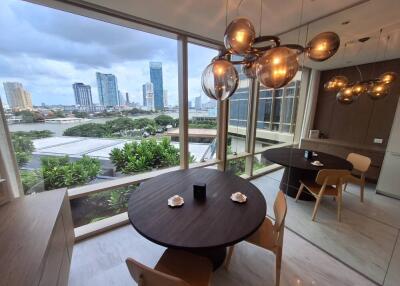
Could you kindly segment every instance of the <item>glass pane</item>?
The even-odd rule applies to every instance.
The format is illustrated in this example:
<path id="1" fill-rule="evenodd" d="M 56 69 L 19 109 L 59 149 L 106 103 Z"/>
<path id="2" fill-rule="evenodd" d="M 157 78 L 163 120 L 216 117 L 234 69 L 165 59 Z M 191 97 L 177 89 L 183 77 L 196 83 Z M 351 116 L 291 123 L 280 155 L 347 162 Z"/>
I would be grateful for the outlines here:
<path id="1" fill-rule="evenodd" d="M 86 197 L 77 198 L 70 201 L 74 227 L 78 227 L 86 224 L 91 223 L 116 215 L 127 211 L 128 203 L 130 195 L 138 186 L 138 183 L 127 187 L 115 189 L 92 194 Z"/>
<path id="2" fill-rule="evenodd" d="M 58 188 L 92 184 L 121 177 L 178 165 L 180 160 L 178 133 L 175 129 L 179 112 L 178 91 L 177 40 L 147 33 L 22 1 L 7 0 L 0 6 L 8 17 L 4 27 L 10 41 L 0 41 L 0 51 L 10 51 L 1 54 L 2 71 L 0 75 L 1 89 L 0 93 L 22 179 L 24 189 L 27 194 Z"/>
<path id="3" fill-rule="evenodd" d="M 245 167 L 246 157 L 227 161 L 227 171 L 239 176 L 245 174 Z"/>
<path id="4" fill-rule="evenodd" d="M 189 95 L 189 104 L 189 141 L 190 163 L 203 162 L 216 158 L 217 130 L 217 101 L 209 98 L 203 92 L 201 84 L 201 76 L 204 69 L 211 63 L 212 59 L 218 55 L 218 51 L 217 50 L 193 44 L 188 44 L 188 71 L 189 79 L 188 83 Z"/>
<path id="5" fill-rule="evenodd" d="M 262 150 L 266 147 L 284 143 L 292 143 L 295 129 L 297 109 L 301 76 L 301 72 L 298 72 L 292 82 L 282 88 L 274 90 L 260 86 L 260 92 L 259 96 L 257 120 L 255 152 Z"/>
<path id="6" fill-rule="evenodd" d="M 242 71 L 241 65 L 235 65 L 239 75 L 239 84 L 238 88 L 234 94 L 229 98 L 229 115 L 228 136 L 227 140 L 228 144 L 228 148 L 227 150 L 228 154 L 240 154 L 245 152 L 245 145 L 247 129 L 248 113 L 249 98 L 250 86 L 250 81 L 245 75 Z"/>

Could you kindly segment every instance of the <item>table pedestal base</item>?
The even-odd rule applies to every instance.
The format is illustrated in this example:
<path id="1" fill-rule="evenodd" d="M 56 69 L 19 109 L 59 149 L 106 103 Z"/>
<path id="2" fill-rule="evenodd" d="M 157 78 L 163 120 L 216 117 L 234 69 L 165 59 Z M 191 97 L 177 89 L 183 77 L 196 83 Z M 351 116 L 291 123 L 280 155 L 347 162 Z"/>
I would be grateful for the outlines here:
<path id="1" fill-rule="evenodd" d="M 280 184 L 280 189 L 289 196 L 295 198 L 297 194 L 298 190 L 300 186 L 300 180 L 309 180 L 314 181 L 316 177 L 317 173 L 316 171 L 307 170 L 290 167 L 286 167 Z M 312 201 L 316 199 L 313 196 L 303 191 L 298 200 Z"/>
<path id="2" fill-rule="evenodd" d="M 226 256 L 226 248 L 224 247 L 220 247 L 216 248 L 203 249 L 195 250 L 191 250 L 190 252 L 197 255 L 206 257 L 211 260 L 211 261 L 213 265 L 213 271 L 215 271 L 224 263 Z"/>

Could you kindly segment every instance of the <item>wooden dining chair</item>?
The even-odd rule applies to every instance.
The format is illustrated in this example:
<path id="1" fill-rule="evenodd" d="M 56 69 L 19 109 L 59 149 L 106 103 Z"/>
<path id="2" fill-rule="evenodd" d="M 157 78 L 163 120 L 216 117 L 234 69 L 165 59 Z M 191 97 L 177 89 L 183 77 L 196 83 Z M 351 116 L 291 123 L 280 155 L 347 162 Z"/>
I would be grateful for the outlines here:
<path id="1" fill-rule="evenodd" d="M 279 286 L 280 282 L 280 278 L 282 257 L 283 240 L 284 232 L 285 219 L 287 211 L 287 206 L 285 196 L 281 190 L 277 195 L 274 203 L 275 223 L 273 224 L 271 220 L 266 216 L 260 228 L 256 232 L 245 240 L 250 243 L 268 250 L 274 252 L 276 259 L 275 274 L 275 285 Z M 228 254 L 225 263 L 225 267 L 228 269 L 234 249 L 234 246 L 231 246 L 228 251 Z"/>
<path id="2" fill-rule="evenodd" d="M 371 164 L 371 159 L 368 157 L 355 153 L 349 153 L 346 160 L 353 164 L 353 170 L 360 174 L 360 177 L 356 176 L 353 174 L 348 178 L 348 182 L 355 184 L 360 186 L 360 201 L 363 202 L 364 200 L 365 177 L 366 172 L 367 172 Z M 345 191 L 347 187 L 347 183 L 346 183 L 344 188 L 344 192 Z"/>
<path id="3" fill-rule="evenodd" d="M 201 257 L 182 250 L 167 249 L 162 256 L 154 269 L 148 267 L 131 258 L 127 258 L 126 261 L 129 271 L 134 280 L 141 286 L 209 286 L 210 284 L 212 269 L 212 265 L 210 260 L 204 257 Z"/>
<path id="4" fill-rule="evenodd" d="M 325 169 L 321 169 L 318 173 L 315 181 L 310 181 L 300 180 L 301 185 L 296 196 L 295 202 L 297 202 L 303 190 L 307 190 L 310 194 L 316 198 L 316 201 L 312 216 L 312 221 L 315 221 L 316 216 L 321 200 L 325 196 L 332 196 L 336 199 L 337 205 L 337 217 L 338 221 L 341 221 L 342 194 L 342 185 L 346 182 L 351 172 L 347 170 Z"/>

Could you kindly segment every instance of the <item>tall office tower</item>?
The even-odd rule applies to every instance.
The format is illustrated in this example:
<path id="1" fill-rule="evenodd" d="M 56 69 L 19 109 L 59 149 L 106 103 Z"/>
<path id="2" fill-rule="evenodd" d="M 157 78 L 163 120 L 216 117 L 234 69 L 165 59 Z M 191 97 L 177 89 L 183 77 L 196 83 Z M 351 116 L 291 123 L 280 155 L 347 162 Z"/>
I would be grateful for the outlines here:
<path id="1" fill-rule="evenodd" d="M 119 106 L 123 106 L 126 105 L 125 100 L 124 94 L 119 90 L 118 89 L 119 104 Z"/>
<path id="2" fill-rule="evenodd" d="M 163 90 L 163 106 L 166 107 L 168 106 L 168 92 L 167 90 Z"/>
<path id="3" fill-rule="evenodd" d="M 104 106 L 116 106 L 120 105 L 120 100 L 118 90 L 117 78 L 112 74 L 104 74 L 97 72 L 96 74 L 98 91 L 100 104 Z"/>
<path id="4" fill-rule="evenodd" d="M 201 102 L 201 95 L 199 95 L 199 96 L 195 98 L 195 109 L 197 110 L 201 110 L 201 105 L 202 107 Z"/>
<path id="5" fill-rule="evenodd" d="M 126 105 L 129 105 L 130 103 L 129 95 L 127 91 L 125 94 L 125 99 Z"/>
<path id="6" fill-rule="evenodd" d="M 86 85 L 82 83 L 76 83 L 72 84 L 74 92 L 75 100 L 76 105 L 89 107 L 93 106 L 92 96 L 91 91 L 91 87 L 90 85 Z"/>
<path id="7" fill-rule="evenodd" d="M 162 63 L 160 62 L 150 62 L 149 67 L 150 65 L 150 80 L 153 85 L 154 95 L 154 104 L 155 110 L 163 110 L 164 106 L 163 95 L 163 80 L 162 67 Z"/>
<path id="8" fill-rule="evenodd" d="M 147 107 L 147 110 L 151 110 L 153 111 L 155 110 L 155 106 L 154 89 L 153 85 L 150 81 L 142 86 L 143 90 L 143 105 Z"/>
<path id="9" fill-rule="evenodd" d="M 31 94 L 27 91 L 24 89 L 22 84 L 17 82 L 4 82 L 3 84 L 8 104 L 10 108 L 28 109 L 32 108 L 32 101 Z"/>

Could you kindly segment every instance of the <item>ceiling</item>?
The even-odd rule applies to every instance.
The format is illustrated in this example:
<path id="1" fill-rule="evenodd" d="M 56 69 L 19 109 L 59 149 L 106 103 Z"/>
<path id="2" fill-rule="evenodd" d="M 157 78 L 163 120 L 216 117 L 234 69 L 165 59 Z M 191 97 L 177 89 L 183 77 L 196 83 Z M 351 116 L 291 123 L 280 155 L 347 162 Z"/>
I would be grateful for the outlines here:
<path id="1" fill-rule="evenodd" d="M 250 18 L 259 33 L 260 7 L 261 1 L 263 6 L 262 13 L 262 25 L 261 30 L 263 35 L 280 35 L 283 43 L 298 43 L 303 45 L 315 35 L 324 31 L 333 31 L 339 34 L 341 41 L 341 46 L 337 54 L 326 62 L 318 63 L 306 60 L 305 65 L 316 69 L 323 70 L 355 65 L 388 59 L 400 58 L 400 0 L 256 0 L 228 0 L 228 10 L 226 10 L 226 0 L 203 0 L 199 1 L 191 0 L 129 0 L 85 0 L 88 3 L 97 5 L 176 29 L 183 30 L 202 37 L 222 42 L 226 23 L 226 14 L 229 22 L 238 16 Z M 364 37 L 371 37 L 365 44 L 357 40 Z M 307 24 L 298 29 L 300 23 Z M 346 21 L 351 21 L 346 25 L 342 25 Z M 387 36 L 391 37 L 387 41 Z"/>

